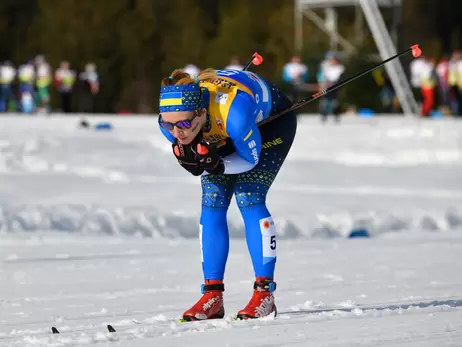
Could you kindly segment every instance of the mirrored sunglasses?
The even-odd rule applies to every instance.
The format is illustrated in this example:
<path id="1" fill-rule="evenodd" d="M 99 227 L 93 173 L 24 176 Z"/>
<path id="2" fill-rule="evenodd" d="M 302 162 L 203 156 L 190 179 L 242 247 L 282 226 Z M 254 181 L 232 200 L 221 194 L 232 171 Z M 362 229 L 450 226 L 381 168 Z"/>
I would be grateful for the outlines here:
<path id="1" fill-rule="evenodd" d="M 163 120 L 162 115 L 159 115 L 158 120 L 159 125 L 164 129 L 169 131 L 173 130 L 175 126 L 179 129 L 190 129 L 192 125 L 192 121 L 198 116 L 198 112 L 196 111 L 193 116 L 192 118 L 178 121 L 174 123 L 170 122 L 167 122 Z"/>

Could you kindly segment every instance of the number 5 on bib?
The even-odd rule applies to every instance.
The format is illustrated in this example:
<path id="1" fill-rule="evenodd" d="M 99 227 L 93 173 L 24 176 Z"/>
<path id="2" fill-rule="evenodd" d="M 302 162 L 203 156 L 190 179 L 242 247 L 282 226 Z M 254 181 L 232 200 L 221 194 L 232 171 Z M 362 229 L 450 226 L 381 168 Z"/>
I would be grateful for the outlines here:
<path id="1" fill-rule="evenodd" d="M 274 222 L 271 216 L 266 218 L 260 219 L 259 224 L 260 222 L 260 228 L 262 239 L 262 246 L 263 264 L 270 262 L 276 257 L 276 232 Z"/>

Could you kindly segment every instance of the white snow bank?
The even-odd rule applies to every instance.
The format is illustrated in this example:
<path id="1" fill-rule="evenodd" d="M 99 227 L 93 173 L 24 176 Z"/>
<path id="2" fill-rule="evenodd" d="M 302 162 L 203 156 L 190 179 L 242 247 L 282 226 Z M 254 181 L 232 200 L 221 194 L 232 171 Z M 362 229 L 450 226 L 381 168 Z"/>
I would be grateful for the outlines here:
<path id="1" fill-rule="evenodd" d="M 196 238 L 198 234 L 199 217 L 192 215 L 160 213 L 154 209 L 144 208 L 116 208 L 112 209 L 88 205 L 62 204 L 54 206 L 34 206 L 30 205 L 10 206 L 0 206 L 0 232 L 6 233 L 51 231 L 55 232 L 78 233 L 89 235 L 108 235 L 177 238 Z M 323 238 L 346 237 L 354 230 L 365 229 L 374 237 L 384 233 L 417 231 L 439 232 L 462 231 L 462 206 L 440 211 L 398 211 L 394 212 L 384 211 L 372 211 L 361 213 L 341 212 L 329 215 L 316 215 L 314 219 L 298 215 L 291 216 L 287 218 L 275 217 L 278 236 L 287 239 L 303 237 Z M 231 238 L 244 238 L 243 223 L 239 220 L 229 220 Z"/>
<path id="2" fill-rule="evenodd" d="M 369 119 L 345 117 L 340 124 L 320 124 L 318 116 L 300 117 L 295 143 L 288 161 L 322 161 L 355 167 L 366 166 L 393 167 L 423 165 L 462 165 L 462 121 L 450 118 L 437 120 L 409 118 L 394 116 L 380 116 Z M 54 115 L 50 117 L 2 116 L 0 123 L 0 171 L 19 170 L 33 171 L 54 170 L 94 162 L 107 169 L 121 166 L 117 158 L 124 154 L 124 159 L 139 167 L 141 158 L 150 162 L 154 158 L 142 157 L 149 148 L 153 156 L 164 154 L 171 154 L 171 147 L 159 131 L 156 117 L 93 116 L 88 118 L 92 125 L 107 121 L 113 125 L 113 131 L 78 130 L 79 117 Z M 69 158 L 70 153 L 79 155 Z M 137 153 L 134 157 L 127 155 Z"/>

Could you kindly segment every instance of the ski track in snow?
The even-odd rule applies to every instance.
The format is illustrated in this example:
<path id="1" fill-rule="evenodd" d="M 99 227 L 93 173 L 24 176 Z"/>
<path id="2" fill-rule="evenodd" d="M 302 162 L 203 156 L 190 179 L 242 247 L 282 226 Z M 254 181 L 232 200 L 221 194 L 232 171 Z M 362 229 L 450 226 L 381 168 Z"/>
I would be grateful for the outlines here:
<path id="1" fill-rule="evenodd" d="M 447 299 L 422 302 L 417 301 L 408 303 L 391 304 L 359 305 L 348 308 L 338 306 L 296 311 L 282 311 L 276 317 L 272 316 L 252 321 L 235 321 L 232 316 L 227 316 L 223 319 L 198 322 L 184 323 L 178 322 L 178 318 L 169 318 L 163 315 L 151 316 L 147 318 L 140 318 L 149 316 L 150 312 L 120 314 L 109 316 L 68 317 L 64 320 L 68 323 L 75 321 L 85 321 L 102 320 L 88 325 L 65 325 L 58 327 L 59 335 L 51 335 L 51 328 L 16 330 L 7 337 L 0 335 L 0 340 L 13 340 L 18 342 L 35 340 L 40 343 L 57 343 L 62 342 L 64 346 L 69 339 L 71 345 L 75 343 L 72 339 L 79 338 L 78 343 L 82 343 L 82 334 L 89 342 L 114 341 L 119 341 L 123 339 L 170 336 L 185 333 L 204 332 L 208 330 L 237 328 L 244 329 L 266 326 L 295 325 L 308 322 L 319 322 L 337 319 L 363 319 L 409 315 L 432 315 L 442 312 L 454 312 L 458 308 L 462 307 L 462 299 Z M 109 333 L 107 329 L 109 324 L 115 329 L 115 333 Z M 55 322 L 44 322 L 32 322 L 43 325 L 47 323 L 56 325 Z M 120 319 L 121 316 L 127 316 L 127 319 Z"/>

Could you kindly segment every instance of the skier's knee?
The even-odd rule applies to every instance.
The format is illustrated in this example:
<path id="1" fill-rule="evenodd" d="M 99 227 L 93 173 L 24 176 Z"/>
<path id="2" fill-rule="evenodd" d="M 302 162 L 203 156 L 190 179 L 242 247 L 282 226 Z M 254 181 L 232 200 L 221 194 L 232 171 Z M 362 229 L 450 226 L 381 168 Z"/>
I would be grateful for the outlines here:
<path id="1" fill-rule="evenodd" d="M 266 196 L 267 192 L 266 189 L 261 189 L 260 187 L 253 189 L 235 189 L 235 195 L 237 204 L 240 209 L 246 208 L 250 208 L 258 206 L 265 205 L 266 201 Z"/>

